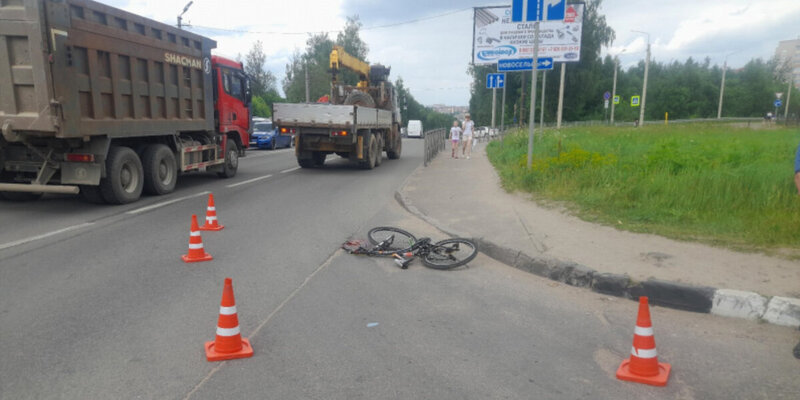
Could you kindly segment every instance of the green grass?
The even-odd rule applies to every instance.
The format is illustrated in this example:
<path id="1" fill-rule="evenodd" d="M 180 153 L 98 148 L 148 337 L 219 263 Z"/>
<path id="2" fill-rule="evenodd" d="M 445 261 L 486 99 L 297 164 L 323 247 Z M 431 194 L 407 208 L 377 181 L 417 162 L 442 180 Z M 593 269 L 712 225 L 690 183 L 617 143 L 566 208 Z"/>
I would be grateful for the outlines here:
<path id="1" fill-rule="evenodd" d="M 487 151 L 507 190 L 519 190 L 533 193 L 539 200 L 553 200 L 567 204 L 577 215 L 588 220 L 613 225 L 632 231 L 654 233 L 673 238 L 695 240 L 741 249 L 779 253 L 792 257 L 800 256 L 800 200 L 793 182 L 793 160 L 800 136 L 798 129 L 769 129 L 753 130 L 728 124 L 698 124 L 632 128 L 593 127 L 537 131 L 533 167 L 527 168 L 527 130 L 512 133 L 501 142 L 491 142 Z"/>

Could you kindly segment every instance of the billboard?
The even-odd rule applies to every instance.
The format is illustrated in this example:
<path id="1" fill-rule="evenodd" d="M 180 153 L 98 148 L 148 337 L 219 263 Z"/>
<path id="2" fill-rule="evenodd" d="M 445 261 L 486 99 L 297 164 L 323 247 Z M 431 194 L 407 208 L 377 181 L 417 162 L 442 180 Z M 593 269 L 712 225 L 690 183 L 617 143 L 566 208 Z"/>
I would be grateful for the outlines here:
<path id="1" fill-rule="evenodd" d="M 512 22 L 512 6 L 493 6 L 491 7 L 475 7 L 474 12 L 473 43 L 472 61 L 476 65 L 484 65 L 495 64 L 501 59 L 533 58 L 535 22 Z M 539 57 L 547 57 L 552 58 L 554 62 L 577 62 L 580 58 L 582 27 L 585 5 L 580 3 L 566 5 L 565 17 L 564 21 L 540 21 L 539 38 Z"/>

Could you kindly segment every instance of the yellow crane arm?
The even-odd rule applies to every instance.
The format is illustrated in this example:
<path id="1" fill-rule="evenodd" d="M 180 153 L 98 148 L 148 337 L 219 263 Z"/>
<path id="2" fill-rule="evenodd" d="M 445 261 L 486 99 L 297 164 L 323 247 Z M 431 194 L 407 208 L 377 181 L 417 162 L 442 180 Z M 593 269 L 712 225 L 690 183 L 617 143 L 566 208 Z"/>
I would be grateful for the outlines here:
<path id="1" fill-rule="evenodd" d="M 336 73 L 342 66 L 358 73 L 360 81 L 357 86 L 361 88 L 369 86 L 369 77 L 370 67 L 367 63 L 356 58 L 346 52 L 342 46 L 335 45 L 330 54 L 330 66 L 333 76 L 332 78 L 334 83 L 336 82 Z"/>

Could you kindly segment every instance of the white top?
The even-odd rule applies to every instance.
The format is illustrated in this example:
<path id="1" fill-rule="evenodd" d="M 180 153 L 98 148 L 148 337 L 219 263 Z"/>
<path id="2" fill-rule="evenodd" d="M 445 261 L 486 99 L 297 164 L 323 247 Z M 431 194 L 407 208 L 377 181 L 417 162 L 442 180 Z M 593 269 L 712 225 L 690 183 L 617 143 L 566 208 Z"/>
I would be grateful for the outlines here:
<path id="1" fill-rule="evenodd" d="M 462 131 L 460 127 L 455 126 L 450 129 L 451 140 L 459 140 L 459 137 Z"/>
<path id="2" fill-rule="evenodd" d="M 464 128 L 463 129 L 463 136 L 467 137 L 471 137 L 473 134 L 474 125 L 474 121 L 470 120 L 469 121 L 465 121 L 463 124 Z"/>

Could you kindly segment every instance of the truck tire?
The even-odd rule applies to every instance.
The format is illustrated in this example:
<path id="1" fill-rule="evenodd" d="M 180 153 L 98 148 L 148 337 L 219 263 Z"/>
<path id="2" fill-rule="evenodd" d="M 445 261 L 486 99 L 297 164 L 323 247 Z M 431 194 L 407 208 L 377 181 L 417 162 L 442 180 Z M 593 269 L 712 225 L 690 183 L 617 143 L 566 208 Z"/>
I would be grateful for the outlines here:
<path id="1" fill-rule="evenodd" d="M 315 166 L 314 161 L 313 159 L 305 158 L 302 159 L 300 158 L 297 159 L 298 165 L 302 168 L 312 168 Z"/>
<path id="2" fill-rule="evenodd" d="M 168 146 L 161 144 L 153 144 L 146 147 L 143 152 L 142 164 L 144 173 L 144 191 L 149 194 L 156 195 L 162 195 L 170 193 L 174 190 L 177 179 L 177 168 L 174 154 Z"/>
<path id="3" fill-rule="evenodd" d="M 223 168 L 221 172 L 218 172 L 218 176 L 225 178 L 231 178 L 235 176 L 238 169 L 238 161 L 239 153 L 235 142 L 231 139 L 227 139 L 225 149 L 225 160 L 223 164 Z"/>
<path id="4" fill-rule="evenodd" d="M 144 175 L 141 162 L 135 151 L 128 147 L 120 146 L 113 146 L 109 151 L 106 162 L 106 178 L 101 179 L 100 185 L 100 189 L 103 199 L 110 204 L 124 204 L 136 201 L 140 198 L 143 188 Z"/>
<path id="5" fill-rule="evenodd" d="M 372 169 L 375 167 L 376 163 L 377 154 L 379 150 L 378 145 L 378 141 L 375 135 L 369 133 L 365 133 L 364 148 L 363 152 L 364 158 L 360 163 L 360 167 L 364 169 Z"/>
<path id="6" fill-rule="evenodd" d="M 316 151 L 312 153 L 312 157 L 313 163 L 315 167 L 322 167 L 324 164 L 327 154 L 324 152 Z"/>
<path id="7" fill-rule="evenodd" d="M 401 155 L 402 149 L 402 137 L 399 135 L 397 135 L 396 142 L 393 148 L 389 150 L 387 150 L 387 157 L 392 160 L 399 159 Z"/>
<path id="8" fill-rule="evenodd" d="M 80 185 L 80 194 L 83 199 L 90 203 L 97 204 L 106 204 L 105 200 L 103 197 L 99 186 Z"/>
<path id="9" fill-rule="evenodd" d="M 344 101 L 344 105 L 354 105 L 366 107 L 375 108 L 375 102 L 373 98 L 368 94 L 364 92 L 357 90 L 352 90 L 347 96 Z"/>
<path id="10" fill-rule="evenodd" d="M 380 134 L 374 134 L 378 142 L 378 150 L 376 153 L 376 160 L 375 165 L 376 167 L 381 165 L 383 158 L 384 140 L 382 135 Z"/>

